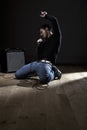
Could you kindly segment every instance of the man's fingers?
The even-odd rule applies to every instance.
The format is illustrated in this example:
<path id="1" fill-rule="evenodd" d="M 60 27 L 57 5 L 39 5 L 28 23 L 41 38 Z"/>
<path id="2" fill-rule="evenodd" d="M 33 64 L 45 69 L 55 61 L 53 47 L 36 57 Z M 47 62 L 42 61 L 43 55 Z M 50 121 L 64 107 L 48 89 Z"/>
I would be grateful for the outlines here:
<path id="1" fill-rule="evenodd" d="M 41 11 L 41 15 L 45 14 L 43 13 L 45 12 Z"/>
<path id="2" fill-rule="evenodd" d="M 47 11 L 44 11 L 45 14 L 47 14 Z"/>
<path id="3" fill-rule="evenodd" d="M 37 40 L 37 43 L 40 43 L 44 41 L 40 38 L 40 39 Z"/>
<path id="4" fill-rule="evenodd" d="M 41 11 L 41 14 L 47 14 L 47 11 Z"/>
<path id="5" fill-rule="evenodd" d="M 40 17 L 44 17 L 43 18 L 47 15 L 47 12 L 45 11 L 41 11 Z"/>
<path id="6" fill-rule="evenodd" d="M 40 15 L 40 17 L 45 17 L 42 15 Z"/>
<path id="7" fill-rule="evenodd" d="M 41 14 L 44 14 L 44 11 L 41 11 Z"/>

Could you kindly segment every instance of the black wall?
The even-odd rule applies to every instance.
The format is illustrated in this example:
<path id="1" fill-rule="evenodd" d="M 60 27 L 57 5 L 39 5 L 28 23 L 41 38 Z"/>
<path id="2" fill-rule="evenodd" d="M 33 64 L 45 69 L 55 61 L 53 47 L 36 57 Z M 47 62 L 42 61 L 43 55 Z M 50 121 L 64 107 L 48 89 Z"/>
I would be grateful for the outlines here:
<path id="1" fill-rule="evenodd" d="M 61 51 L 57 58 L 57 63 L 71 64 L 87 64 L 87 17 L 87 0 L 36 0 L 4 0 L 2 6 L 2 38 L 0 46 L 1 47 L 0 49 L 7 48 L 23 48 L 26 50 L 27 60 L 28 61 L 32 61 L 36 59 L 36 40 L 38 37 L 38 32 L 39 34 L 38 28 L 42 23 L 46 22 L 46 21 L 40 18 L 39 15 L 41 10 L 45 10 L 48 11 L 49 14 L 55 15 L 58 19 L 60 24 L 63 37 Z"/>

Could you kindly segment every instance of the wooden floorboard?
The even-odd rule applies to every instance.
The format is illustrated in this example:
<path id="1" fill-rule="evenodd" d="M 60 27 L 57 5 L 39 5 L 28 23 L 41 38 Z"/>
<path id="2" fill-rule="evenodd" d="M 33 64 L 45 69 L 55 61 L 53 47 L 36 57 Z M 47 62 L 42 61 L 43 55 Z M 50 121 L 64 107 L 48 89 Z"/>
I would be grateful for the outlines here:
<path id="1" fill-rule="evenodd" d="M 63 70 L 63 75 L 61 79 L 62 80 L 56 80 L 49 83 L 47 87 L 44 88 L 46 89 L 38 89 L 38 86 L 41 86 L 38 81 L 38 80 L 37 76 L 31 79 L 22 80 L 18 80 L 14 79 L 14 74 L 6 74 L 0 73 L 0 130 L 87 130 L 87 72 L 85 68 L 83 67 L 74 67 L 70 66 L 70 67 L 65 66 L 61 67 L 62 66 L 58 67 Z"/>

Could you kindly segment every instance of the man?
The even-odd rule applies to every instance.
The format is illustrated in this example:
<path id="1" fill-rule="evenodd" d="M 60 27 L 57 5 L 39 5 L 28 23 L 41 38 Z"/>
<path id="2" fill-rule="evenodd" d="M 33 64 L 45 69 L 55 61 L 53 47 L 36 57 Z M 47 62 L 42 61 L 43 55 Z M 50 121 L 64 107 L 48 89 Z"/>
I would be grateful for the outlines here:
<path id="1" fill-rule="evenodd" d="M 53 16 L 48 15 L 46 11 L 43 12 L 42 11 L 40 17 L 41 15 L 41 17 L 46 19 L 50 21 L 52 26 L 52 27 L 48 24 L 43 24 L 40 28 L 40 37 L 41 37 L 38 41 L 37 39 L 38 47 L 37 51 L 38 53 L 38 58 L 39 60 L 44 59 L 48 60 L 49 61 L 54 64 L 55 64 L 56 55 L 59 53 L 61 44 L 61 36 L 62 38 L 60 29 L 57 19 Z"/>
<path id="2" fill-rule="evenodd" d="M 37 40 L 38 48 L 38 60 L 34 62 L 30 63 L 26 65 L 25 65 L 16 72 L 15 75 L 17 79 L 24 79 L 28 77 L 30 73 L 36 73 L 38 75 L 41 82 L 42 83 L 47 83 L 57 78 L 60 79 L 61 77 L 61 73 L 57 68 L 57 67 L 52 65 L 55 63 L 55 59 L 56 55 L 59 50 L 61 43 L 61 34 L 58 23 L 57 24 L 57 19 L 55 17 L 51 16 L 48 15 L 46 11 L 41 11 L 41 15 L 39 15 L 43 18 L 45 18 L 51 21 L 52 25 L 52 27 L 51 29 L 50 25 L 46 24 L 42 25 L 40 28 L 40 39 Z M 52 29 L 53 28 L 53 31 L 52 33 Z"/>

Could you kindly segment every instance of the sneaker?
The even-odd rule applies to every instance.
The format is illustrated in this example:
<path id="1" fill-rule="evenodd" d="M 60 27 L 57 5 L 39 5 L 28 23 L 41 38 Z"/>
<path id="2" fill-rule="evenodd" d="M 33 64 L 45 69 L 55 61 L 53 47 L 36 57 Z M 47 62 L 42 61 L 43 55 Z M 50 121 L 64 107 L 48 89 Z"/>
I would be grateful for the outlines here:
<path id="1" fill-rule="evenodd" d="M 61 79 L 62 75 L 61 71 L 55 66 L 53 64 L 53 68 L 52 68 L 54 72 L 55 76 L 55 79 Z"/>

